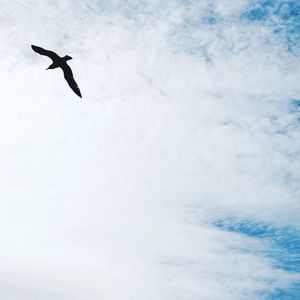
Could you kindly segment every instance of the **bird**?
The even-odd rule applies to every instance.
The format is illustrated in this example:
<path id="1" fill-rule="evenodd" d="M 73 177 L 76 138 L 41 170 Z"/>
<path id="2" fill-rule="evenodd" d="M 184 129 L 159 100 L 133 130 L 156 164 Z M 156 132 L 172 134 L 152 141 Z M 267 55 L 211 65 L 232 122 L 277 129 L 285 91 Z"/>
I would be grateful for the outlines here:
<path id="1" fill-rule="evenodd" d="M 72 71 L 70 67 L 67 63 L 67 61 L 72 59 L 72 57 L 65 55 L 64 57 L 60 57 L 59 55 L 52 51 L 44 49 L 40 47 L 31 44 L 31 48 L 37 53 L 48 57 L 52 60 L 52 64 L 45 70 L 51 69 L 60 68 L 63 70 L 65 80 L 66 80 L 72 90 L 81 98 L 82 98 L 81 92 L 78 86 L 78 85 L 74 79 Z"/>

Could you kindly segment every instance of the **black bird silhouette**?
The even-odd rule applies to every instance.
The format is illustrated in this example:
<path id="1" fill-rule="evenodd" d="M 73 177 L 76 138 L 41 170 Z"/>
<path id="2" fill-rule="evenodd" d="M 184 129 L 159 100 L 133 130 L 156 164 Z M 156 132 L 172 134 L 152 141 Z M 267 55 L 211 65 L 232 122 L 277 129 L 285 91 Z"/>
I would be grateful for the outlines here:
<path id="1" fill-rule="evenodd" d="M 31 44 L 32 50 L 41 55 L 47 56 L 54 62 L 45 70 L 59 68 L 59 67 L 63 70 L 64 76 L 64 77 L 73 91 L 81 98 L 82 98 L 82 96 L 79 88 L 75 80 L 74 79 L 72 71 L 70 67 L 67 63 L 67 61 L 72 59 L 73 58 L 67 55 L 63 57 L 61 57 L 54 52 L 42 48 Z"/>

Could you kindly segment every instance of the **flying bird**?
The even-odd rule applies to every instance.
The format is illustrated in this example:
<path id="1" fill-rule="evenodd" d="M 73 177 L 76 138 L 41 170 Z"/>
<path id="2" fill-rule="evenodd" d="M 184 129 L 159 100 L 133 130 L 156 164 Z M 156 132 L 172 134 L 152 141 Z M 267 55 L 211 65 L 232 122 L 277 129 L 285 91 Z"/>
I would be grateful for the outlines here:
<path id="1" fill-rule="evenodd" d="M 81 98 L 82 98 L 82 96 L 79 88 L 75 80 L 74 79 L 72 71 L 70 67 L 67 63 L 67 61 L 72 59 L 73 58 L 67 55 L 63 57 L 61 57 L 54 52 L 42 48 L 31 44 L 32 50 L 41 55 L 48 56 L 52 61 L 53 63 L 45 70 L 58 68 L 60 67 L 63 71 L 65 80 L 66 80 L 73 91 Z"/>

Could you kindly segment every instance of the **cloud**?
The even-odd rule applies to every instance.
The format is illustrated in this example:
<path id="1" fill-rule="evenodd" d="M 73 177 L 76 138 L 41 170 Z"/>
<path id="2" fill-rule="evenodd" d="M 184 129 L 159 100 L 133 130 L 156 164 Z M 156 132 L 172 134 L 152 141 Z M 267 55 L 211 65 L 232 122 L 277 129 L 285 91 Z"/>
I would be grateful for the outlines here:
<path id="1" fill-rule="evenodd" d="M 292 108 L 299 93 L 299 69 L 296 57 L 289 52 L 281 36 L 273 34 L 273 29 L 263 23 L 240 19 L 249 6 L 248 1 L 234 1 L 232 6 L 226 0 L 201 3 L 194 1 L 143 2 L 131 1 L 38 1 L 2 3 L 1 48 L 2 108 L 0 112 L 1 196 L 1 248 L 0 295 L 6 299 L 31 299 L 36 297 L 64 299 L 249 299 L 263 299 L 274 290 L 287 288 L 299 279 L 299 275 L 277 266 L 267 253 L 272 247 L 262 239 L 233 231 L 225 231 L 215 223 L 231 217 L 238 223 L 246 219 L 276 227 L 291 226 L 299 231 L 299 112 Z M 70 64 L 85 99 L 78 101 L 57 70 L 44 72 L 50 61 L 33 53 L 30 47 L 32 43 L 74 57 Z"/>

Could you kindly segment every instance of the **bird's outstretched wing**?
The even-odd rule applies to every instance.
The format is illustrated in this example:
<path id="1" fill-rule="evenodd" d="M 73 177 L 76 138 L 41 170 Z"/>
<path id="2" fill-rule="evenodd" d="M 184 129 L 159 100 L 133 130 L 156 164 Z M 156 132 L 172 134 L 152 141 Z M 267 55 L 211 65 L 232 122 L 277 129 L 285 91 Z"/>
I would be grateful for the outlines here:
<path id="1" fill-rule="evenodd" d="M 41 55 L 47 56 L 54 61 L 55 60 L 59 59 L 59 57 L 55 52 L 47 50 L 37 46 L 33 45 L 31 45 L 32 49 L 37 53 Z"/>
<path id="2" fill-rule="evenodd" d="M 82 98 L 82 96 L 79 88 L 75 80 L 74 79 L 72 71 L 69 65 L 65 64 L 62 68 L 64 73 L 64 77 L 73 91 L 81 98 Z"/>

